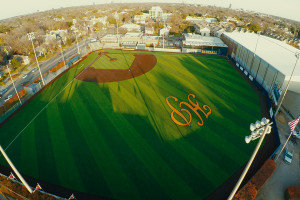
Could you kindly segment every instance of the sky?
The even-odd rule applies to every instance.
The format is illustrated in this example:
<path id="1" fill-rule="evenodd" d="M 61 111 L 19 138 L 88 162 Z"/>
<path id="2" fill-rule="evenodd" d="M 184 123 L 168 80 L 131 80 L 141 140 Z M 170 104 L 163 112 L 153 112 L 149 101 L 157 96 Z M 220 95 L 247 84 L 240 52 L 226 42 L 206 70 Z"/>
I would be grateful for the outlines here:
<path id="1" fill-rule="evenodd" d="M 282 17 L 295 20 L 300 22 L 300 0 L 164 0 L 163 2 L 166 3 L 194 3 L 206 5 L 213 5 L 223 7 L 228 7 L 230 3 L 233 9 L 237 9 L 241 8 L 245 10 L 250 10 Z M 52 8 L 56 8 L 85 5 L 100 4 L 111 2 L 111 0 L 0 0 L 0 20 L 15 16 L 33 13 L 38 11 L 42 11 L 51 10 Z M 160 2 L 162 1 L 156 0 L 113 0 L 114 3 L 129 3 L 140 2 L 138 3 L 147 2 Z"/>

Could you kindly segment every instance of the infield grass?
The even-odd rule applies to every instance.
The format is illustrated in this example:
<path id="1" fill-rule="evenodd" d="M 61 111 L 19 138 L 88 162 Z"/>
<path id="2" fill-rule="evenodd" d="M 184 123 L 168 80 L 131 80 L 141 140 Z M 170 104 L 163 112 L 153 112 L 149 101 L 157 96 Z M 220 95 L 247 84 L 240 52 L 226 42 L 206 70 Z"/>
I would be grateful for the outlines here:
<path id="1" fill-rule="evenodd" d="M 199 55 L 167 53 L 139 52 L 155 54 L 158 63 L 151 71 L 136 78 L 118 82 L 104 83 L 94 83 L 75 80 L 71 82 L 75 76 L 97 57 L 97 53 L 92 53 L 82 62 L 63 75 L 29 103 L 0 129 L 0 144 L 5 148 L 11 143 L 6 151 L 18 169 L 25 174 L 47 182 L 76 190 L 109 198 L 120 199 L 202 199 L 211 193 L 242 166 L 248 160 L 256 143 L 246 144 L 243 138 L 249 134 L 249 124 L 261 117 L 258 95 L 222 57 Z M 188 102 L 187 94 L 195 94 L 193 101 L 210 106 L 212 113 L 207 119 L 203 116 L 204 126 L 197 125 L 197 115 L 191 111 L 192 121 L 190 126 L 178 126 L 172 120 L 170 115 L 172 111 L 165 101 L 168 96 L 175 96 L 179 101 L 170 100 L 171 104 L 180 111 L 179 102 L 183 101 Z M 133 60 L 136 52 L 112 50 L 107 50 L 109 56 L 119 59 L 113 63 L 103 56 L 93 64 L 94 68 L 109 69 L 126 69 Z M 2 156 L 0 163 L 7 166 Z M 32 120 L 39 113 L 38 117 Z"/>

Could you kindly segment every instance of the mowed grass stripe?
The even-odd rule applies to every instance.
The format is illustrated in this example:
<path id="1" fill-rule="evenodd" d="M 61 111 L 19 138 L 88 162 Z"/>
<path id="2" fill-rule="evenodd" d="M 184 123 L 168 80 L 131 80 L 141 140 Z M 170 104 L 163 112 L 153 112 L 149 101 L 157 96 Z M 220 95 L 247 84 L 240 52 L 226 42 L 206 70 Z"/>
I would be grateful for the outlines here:
<path id="1" fill-rule="evenodd" d="M 49 131 L 53 148 L 54 155 L 56 166 L 58 170 L 58 174 L 61 185 L 68 188 L 71 184 L 73 189 L 81 191 L 87 191 L 83 184 L 81 178 L 80 173 L 77 166 L 68 141 L 71 138 L 67 138 L 64 128 L 62 116 L 60 114 L 57 102 L 53 102 L 46 111 L 48 118 L 48 123 L 52 125 L 49 127 Z"/>
<path id="2" fill-rule="evenodd" d="M 87 88 L 82 87 L 78 89 L 79 95 L 83 100 L 85 102 L 90 102 L 85 105 L 89 108 L 90 113 L 93 117 L 93 119 L 100 119 L 100 123 L 96 123 L 101 134 L 107 138 L 106 142 L 108 143 L 111 142 L 111 147 L 112 151 L 118 151 L 115 155 L 121 162 L 123 167 L 126 172 L 124 171 L 131 179 L 135 183 L 135 187 L 140 189 L 138 190 L 142 194 L 141 199 L 169 199 L 164 190 L 160 187 L 158 182 L 148 173 L 147 169 L 124 140 L 120 136 L 117 129 L 114 127 L 119 125 L 118 124 L 114 124 L 110 121 L 110 117 L 107 116 L 112 114 L 111 118 L 115 116 L 120 114 L 113 113 L 101 112 L 100 109 L 95 113 L 95 100 L 92 104 L 90 96 L 93 96 L 93 94 L 88 92 Z M 103 93 L 104 97 L 98 99 L 103 103 L 100 105 L 106 105 L 100 107 L 111 106 L 113 104 L 107 104 L 106 100 L 109 96 L 108 91 L 104 88 L 99 88 L 96 83 L 93 87 L 93 91 Z M 126 197 L 131 194 L 132 197 L 132 193 L 129 189 L 125 191 L 130 193 L 120 198 L 123 199 L 127 199 Z M 126 120 L 128 116 L 136 116 L 134 115 L 125 115 Z M 154 193 L 149 193 L 149 191 L 157 191 Z M 135 119 L 139 119 L 139 117 L 132 117 Z M 131 130 L 126 130 L 130 134 Z M 122 190 L 123 186 L 118 189 Z M 121 154 L 119 157 L 116 154 Z M 113 137 L 116 140 L 112 140 Z M 119 148 L 114 148 L 117 146 Z"/>
<path id="3" fill-rule="evenodd" d="M 21 155 L 21 168 L 23 172 L 27 175 L 32 176 L 38 178 L 39 168 L 39 164 L 37 159 L 37 155 L 36 140 L 36 134 L 38 134 L 35 129 L 35 122 L 33 122 L 27 129 L 28 134 L 20 136 L 20 138 L 22 142 L 21 148 L 22 146 Z M 12 149 L 14 149 L 16 144 L 13 144 Z M 27 164 L 30 163 L 30 165 Z"/>
<path id="4" fill-rule="evenodd" d="M 173 199 L 196 198 L 196 196 L 193 192 L 179 176 L 173 171 L 171 167 L 167 165 L 164 161 L 140 135 L 136 131 L 128 122 L 124 116 L 120 115 L 112 117 L 108 115 L 108 119 L 114 124 L 120 124 L 116 128 L 121 137 L 125 140 L 132 150 L 145 166 L 149 172 L 156 180 L 169 196 Z M 111 103 L 109 99 L 104 98 L 100 91 L 91 96 L 95 99 L 102 98 L 105 100 L 105 104 L 109 104 Z M 86 88 L 91 94 L 94 91 L 92 87 Z M 100 109 L 102 104 L 96 101 Z M 105 110 L 102 111 L 105 112 Z M 176 191 L 176 193 L 173 192 Z"/>
<path id="5" fill-rule="evenodd" d="M 113 195 L 110 190 L 110 189 L 104 179 L 103 175 L 99 171 L 99 167 L 87 142 L 83 136 L 85 133 L 81 131 L 79 124 L 70 104 L 58 104 L 58 109 L 60 113 L 64 126 L 65 133 L 67 138 L 69 138 L 68 142 L 71 149 L 73 158 L 75 162 L 84 187 L 81 191 L 84 192 L 88 192 L 93 194 L 97 194 L 101 193 L 105 197 L 110 197 Z"/>
<path id="6" fill-rule="evenodd" d="M 77 121 L 80 128 L 84 133 L 83 135 L 90 149 L 94 152 L 93 156 L 98 165 L 98 167 L 102 173 L 105 180 L 108 186 L 113 194 L 113 198 L 117 199 L 128 198 L 139 199 L 139 194 L 135 187 L 127 176 L 123 171 L 122 166 L 116 159 L 114 154 L 111 149 L 107 144 L 96 124 L 101 123 L 101 120 L 98 120 L 98 118 L 93 118 L 90 113 L 100 112 L 96 105 L 93 110 L 89 110 L 86 105 L 88 104 L 95 105 L 95 103 L 91 97 L 83 99 L 76 92 L 73 97 L 77 101 L 70 101 L 74 113 L 81 113 L 76 115 Z M 110 130 L 110 134 L 114 134 L 114 128 L 113 124 L 107 124 L 103 123 L 102 126 L 112 126 Z M 83 87 L 79 87 L 78 90 Z M 130 193 L 127 192 L 130 191 Z"/>
<path id="7" fill-rule="evenodd" d="M 47 180 L 53 184 L 57 184 L 61 182 L 60 181 L 59 178 L 53 151 L 53 145 L 50 136 L 48 120 L 48 117 L 46 112 L 41 112 L 40 116 L 36 119 L 35 124 L 36 146 L 35 144 L 37 155 L 38 163 L 39 163 L 38 167 L 39 171 L 39 177 Z"/>

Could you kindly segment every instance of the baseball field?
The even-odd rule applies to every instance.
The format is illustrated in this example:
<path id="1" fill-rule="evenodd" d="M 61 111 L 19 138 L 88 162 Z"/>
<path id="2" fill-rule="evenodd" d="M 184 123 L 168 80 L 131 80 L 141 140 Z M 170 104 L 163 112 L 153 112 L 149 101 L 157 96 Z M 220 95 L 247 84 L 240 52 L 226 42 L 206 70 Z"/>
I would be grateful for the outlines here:
<path id="1" fill-rule="evenodd" d="M 202 199 L 211 193 L 247 162 L 257 142 L 246 144 L 243 139 L 249 132 L 249 124 L 260 118 L 259 96 L 223 57 L 214 56 L 172 53 L 135 51 L 101 50 L 90 54 L 82 61 L 69 70 L 39 94 L 0 128 L 0 143 L 21 173 L 57 185 L 94 195 L 114 199 Z M 4 159 L 0 155 L 0 165 L 8 166 Z"/>

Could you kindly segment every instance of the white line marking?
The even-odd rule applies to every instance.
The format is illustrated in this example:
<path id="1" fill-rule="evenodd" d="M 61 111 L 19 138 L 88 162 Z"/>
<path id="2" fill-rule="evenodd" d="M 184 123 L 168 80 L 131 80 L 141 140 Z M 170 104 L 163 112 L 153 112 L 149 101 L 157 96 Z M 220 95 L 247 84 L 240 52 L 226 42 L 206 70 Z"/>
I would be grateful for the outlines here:
<path id="1" fill-rule="evenodd" d="M 45 108 L 47 108 L 50 103 L 63 91 L 75 80 L 75 76 L 57 95 L 56 93 L 56 96 L 51 99 L 50 102 L 47 103 L 46 106 L 44 106 L 38 114 L 24 127 L 16 136 L 9 144 L 5 149 L 5 152 L 18 137 L 32 122 L 36 119 L 43 110 L 45 110 Z M 80 75 L 85 69 L 81 71 L 78 75 Z"/>

